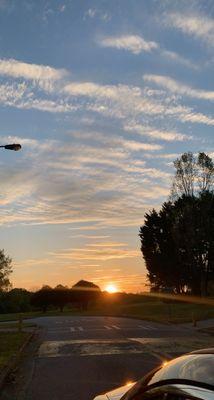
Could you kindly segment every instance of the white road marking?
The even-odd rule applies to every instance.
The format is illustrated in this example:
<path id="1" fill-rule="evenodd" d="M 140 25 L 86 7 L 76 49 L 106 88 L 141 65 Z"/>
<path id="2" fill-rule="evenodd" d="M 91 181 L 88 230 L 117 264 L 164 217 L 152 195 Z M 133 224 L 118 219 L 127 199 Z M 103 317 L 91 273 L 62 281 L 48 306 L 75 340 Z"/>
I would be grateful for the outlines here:
<path id="1" fill-rule="evenodd" d="M 153 326 L 149 325 L 139 325 L 140 328 L 148 330 L 156 330 L 157 328 Z"/>
<path id="2" fill-rule="evenodd" d="M 141 329 L 150 330 L 150 328 L 148 326 L 140 325 L 139 326 Z"/>
<path id="3" fill-rule="evenodd" d="M 112 327 L 118 330 L 122 329 L 121 328 L 115 325 L 112 325 Z"/>
<path id="4" fill-rule="evenodd" d="M 108 326 L 104 326 L 104 328 L 108 330 L 112 330 L 112 327 Z"/>
<path id="5" fill-rule="evenodd" d="M 57 334 L 61 333 L 68 332 L 69 328 L 65 327 L 61 327 L 63 328 L 55 328 L 49 329 L 48 333 L 49 332 L 50 333 L 56 333 L 54 334 L 59 333 Z"/>
<path id="6" fill-rule="evenodd" d="M 71 327 L 70 328 L 71 332 L 74 332 L 75 330 L 75 328 Z"/>
<path id="7" fill-rule="evenodd" d="M 78 327 L 79 331 L 83 331 L 83 329 L 80 325 L 80 327 Z"/>

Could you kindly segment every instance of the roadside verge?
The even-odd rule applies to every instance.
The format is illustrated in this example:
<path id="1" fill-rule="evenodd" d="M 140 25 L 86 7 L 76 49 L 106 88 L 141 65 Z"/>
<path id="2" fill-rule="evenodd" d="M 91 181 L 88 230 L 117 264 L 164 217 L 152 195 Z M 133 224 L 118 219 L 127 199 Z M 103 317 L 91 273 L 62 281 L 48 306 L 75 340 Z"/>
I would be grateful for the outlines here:
<path id="1" fill-rule="evenodd" d="M 29 342 L 31 341 L 35 334 L 35 330 L 32 332 L 20 332 L 22 333 L 16 332 L 0 332 L 0 390 L 2 389 L 7 378 L 11 372 L 15 369 L 19 362 L 22 354 Z"/>

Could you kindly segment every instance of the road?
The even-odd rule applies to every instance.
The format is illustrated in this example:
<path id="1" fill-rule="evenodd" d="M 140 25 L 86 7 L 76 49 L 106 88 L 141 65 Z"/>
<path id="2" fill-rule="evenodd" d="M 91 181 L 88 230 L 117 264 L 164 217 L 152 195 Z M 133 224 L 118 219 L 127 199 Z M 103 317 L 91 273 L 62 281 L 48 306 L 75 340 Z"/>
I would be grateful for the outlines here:
<path id="1" fill-rule="evenodd" d="M 22 389 L 22 395 L 16 398 L 28 400 L 89 400 L 98 394 L 138 379 L 162 361 L 157 345 L 161 338 L 184 337 L 189 335 L 189 330 L 156 323 L 126 318 L 102 317 L 79 317 L 63 316 L 61 317 L 42 317 L 32 321 L 36 322 L 41 328 L 41 333 L 38 347 L 28 366 Z M 154 348 L 151 341 L 157 344 Z"/>

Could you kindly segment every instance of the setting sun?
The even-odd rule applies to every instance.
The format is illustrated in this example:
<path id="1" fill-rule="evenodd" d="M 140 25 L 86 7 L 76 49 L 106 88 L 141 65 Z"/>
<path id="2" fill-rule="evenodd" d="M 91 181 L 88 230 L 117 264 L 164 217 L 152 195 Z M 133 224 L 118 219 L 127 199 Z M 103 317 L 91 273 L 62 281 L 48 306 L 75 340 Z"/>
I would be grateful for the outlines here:
<path id="1" fill-rule="evenodd" d="M 105 290 L 109 293 L 116 293 L 118 290 L 116 286 L 117 285 L 112 284 L 108 284 L 105 288 Z"/>

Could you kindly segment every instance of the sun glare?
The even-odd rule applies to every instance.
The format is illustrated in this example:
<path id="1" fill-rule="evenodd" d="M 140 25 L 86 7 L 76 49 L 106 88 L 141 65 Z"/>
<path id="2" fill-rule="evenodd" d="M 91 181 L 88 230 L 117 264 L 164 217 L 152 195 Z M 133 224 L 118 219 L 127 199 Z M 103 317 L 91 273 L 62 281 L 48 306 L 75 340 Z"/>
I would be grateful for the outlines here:
<path id="1" fill-rule="evenodd" d="M 116 285 L 112 284 L 108 284 L 105 288 L 105 290 L 109 293 L 116 293 L 117 292 L 117 288 Z"/>

